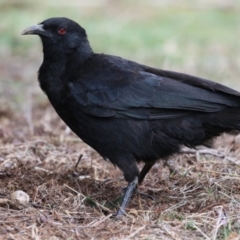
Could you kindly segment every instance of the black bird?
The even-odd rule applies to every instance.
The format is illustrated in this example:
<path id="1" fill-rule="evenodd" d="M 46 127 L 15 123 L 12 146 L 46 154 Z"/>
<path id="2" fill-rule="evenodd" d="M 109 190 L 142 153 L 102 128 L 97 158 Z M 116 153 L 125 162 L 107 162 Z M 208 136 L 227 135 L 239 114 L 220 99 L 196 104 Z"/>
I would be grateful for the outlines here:
<path id="1" fill-rule="evenodd" d="M 108 159 L 121 170 L 128 184 L 122 203 L 118 211 L 117 216 L 123 215 L 128 202 L 137 185 L 141 183 L 146 175 L 158 159 L 164 158 L 180 151 L 181 146 L 193 147 L 205 144 L 210 140 L 223 133 L 233 130 L 240 130 L 240 93 L 222 85 L 208 80 L 180 73 L 153 68 L 115 56 L 94 53 L 89 44 L 85 30 L 78 23 L 66 18 L 50 18 L 37 25 L 28 28 L 22 32 L 23 35 L 30 34 L 39 35 L 42 41 L 44 58 L 38 74 L 40 86 L 63 121 L 85 142 L 97 151 L 104 159 Z M 145 164 L 140 174 L 136 164 L 142 160 Z"/>

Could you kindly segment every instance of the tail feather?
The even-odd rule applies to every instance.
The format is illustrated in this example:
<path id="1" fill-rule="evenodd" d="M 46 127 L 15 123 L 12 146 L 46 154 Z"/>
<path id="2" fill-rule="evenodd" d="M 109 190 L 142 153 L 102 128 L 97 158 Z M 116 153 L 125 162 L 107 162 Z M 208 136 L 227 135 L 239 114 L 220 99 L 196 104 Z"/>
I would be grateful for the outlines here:
<path id="1" fill-rule="evenodd" d="M 161 124 L 158 120 L 157 124 L 160 124 L 158 129 L 166 135 L 168 139 L 173 139 L 179 142 L 180 145 L 185 145 L 189 147 L 194 147 L 200 145 L 205 145 L 209 146 L 212 142 L 211 140 L 223 133 L 231 133 L 236 134 L 240 129 L 240 108 L 228 108 L 216 113 L 199 114 L 198 116 L 194 115 L 189 116 L 171 120 L 167 123 L 165 122 Z"/>
<path id="2" fill-rule="evenodd" d="M 222 128 L 226 131 L 236 130 L 240 130 L 240 108 L 227 108 L 229 109 L 225 109 L 217 113 L 211 114 L 211 115 L 208 119 L 207 124 L 214 127 L 214 126 Z"/>

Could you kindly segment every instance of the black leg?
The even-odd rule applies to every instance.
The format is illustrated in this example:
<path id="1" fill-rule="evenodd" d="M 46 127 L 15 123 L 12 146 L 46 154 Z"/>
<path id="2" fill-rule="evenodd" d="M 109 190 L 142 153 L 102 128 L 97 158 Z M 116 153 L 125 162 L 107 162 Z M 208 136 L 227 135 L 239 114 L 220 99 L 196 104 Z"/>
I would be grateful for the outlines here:
<path id="1" fill-rule="evenodd" d="M 140 173 L 138 181 L 139 184 L 141 184 L 146 175 L 155 163 L 157 161 L 150 161 L 152 162 L 147 162 L 144 166 Z"/>
<path id="2" fill-rule="evenodd" d="M 77 162 L 75 166 L 75 168 L 76 170 L 81 160 L 83 155 L 81 153 L 80 155 Z"/>
<path id="3" fill-rule="evenodd" d="M 130 199 L 132 195 L 136 189 L 138 184 L 138 177 L 134 177 L 136 178 L 131 182 L 128 185 L 126 190 L 120 207 L 115 216 L 115 217 L 119 217 L 125 214 L 125 209 L 127 206 Z"/>

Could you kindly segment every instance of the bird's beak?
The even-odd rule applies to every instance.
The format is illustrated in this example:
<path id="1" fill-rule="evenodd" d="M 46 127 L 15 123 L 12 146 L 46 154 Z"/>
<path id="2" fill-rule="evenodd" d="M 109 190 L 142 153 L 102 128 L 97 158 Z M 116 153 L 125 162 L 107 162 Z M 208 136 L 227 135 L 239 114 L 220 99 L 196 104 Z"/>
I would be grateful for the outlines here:
<path id="1" fill-rule="evenodd" d="M 38 35 L 45 35 L 46 33 L 46 32 L 43 28 L 43 24 L 40 24 L 36 25 L 29 27 L 22 32 L 21 35 L 35 34 Z"/>

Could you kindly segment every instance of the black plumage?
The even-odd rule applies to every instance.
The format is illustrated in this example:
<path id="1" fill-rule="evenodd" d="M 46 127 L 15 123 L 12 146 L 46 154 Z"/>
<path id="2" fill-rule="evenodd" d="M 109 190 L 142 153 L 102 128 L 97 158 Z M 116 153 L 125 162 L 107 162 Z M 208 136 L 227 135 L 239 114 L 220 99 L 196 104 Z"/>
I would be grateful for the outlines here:
<path id="1" fill-rule="evenodd" d="M 126 180 L 129 184 L 122 203 L 117 215 L 122 215 L 129 200 L 138 183 L 141 183 L 147 173 L 158 159 L 164 158 L 179 151 L 182 145 L 193 147 L 203 144 L 224 132 L 228 132 L 232 130 L 240 130 L 240 93 L 234 90 L 214 82 L 185 74 L 153 68 L 114 56 L 94 53 L 89 44 L 85 30 L 72 20 L 65 18 L 50 18 L 37 25 L 24 30 L 22 34 L 36 34 L 40 36 L 43 46 L 44 59 L 39 71 L 38 77 L 40 85 L 58 114 L 69 127 L 85 142 L 95 149 L 103 158 L 108 159 L 122 171 Z M 136 164 L 140 161 L 144 161 L 145 165 L 140 174 Z"/>

